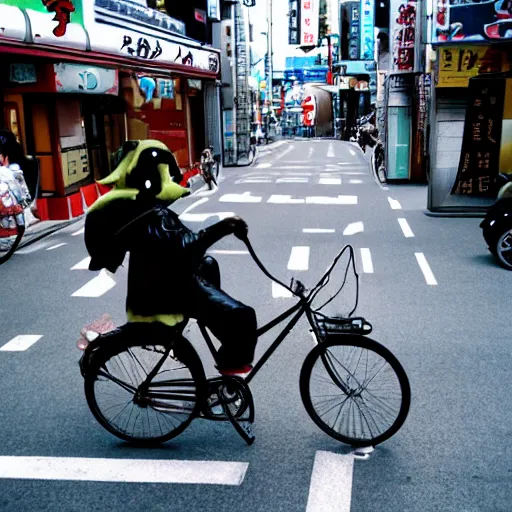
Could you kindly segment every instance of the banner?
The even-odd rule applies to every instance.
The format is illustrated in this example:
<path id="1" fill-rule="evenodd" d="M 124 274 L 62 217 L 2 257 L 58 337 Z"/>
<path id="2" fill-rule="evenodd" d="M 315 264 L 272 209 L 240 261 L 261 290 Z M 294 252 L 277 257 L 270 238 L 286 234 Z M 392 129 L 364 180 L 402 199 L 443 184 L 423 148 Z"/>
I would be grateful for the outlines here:
<path id="1" fill-rule="evenodd" d="M 301 21 L 300 44 L 302 46 L 317 46 L 319 37 L 319 6 L 320 0 L 301 0 L 301 5 L 300 15 Z"/>
<path id="2" fill-rule="evenodd" d="M 501 142 L 499 172 L 501 173 L 512 174 L 512 78 L 508 78 L 506 81 L 505 95 Z"/>
<path id="3" fill-rule="evenodd" d="M 414 72 L 415 68 L 416 26 L 418 22 L 417 11 L 417 0 L 392 0 L 390 4 L 390 20 L 391 34 L 390 38 L 392 54 L 392 71 Z"/>
<path id="4" fill-rule="evenodd" d="M 458 42 L 462 43 L 472 41 L 498 41 L 512 38 L 512 7 L 509 0 L 434 0 L 432 43 Z"/>
<path id="5" fill-rule="evenodd" d="M 469 80 L 469 97 L 466 115 L 460 161 L 457 176 L 450 194 L 486 197 L 495 197 L 496 193 L 493 185 L 499 170 L 503 112 L 504 112 L 505 79 L 493 77 L 477 77 Z"/>
<path id="6" fill-rule="evenodd" d="M 375 0 L 361 0 L 361 14 L 360 18 L 361 28 L 361 39 L 360 58 L 363 60 L 374 60 L 374 43 L 375 11 Z"/>
<path id="7" fill-rule="evenodd" d="M 79 64 L 60 63 L 54 65 L 56 88 L 56 92 L 69 93 L 110 94 L 118 96 L 119 90 L 118 74 L 117 70 Z"/>

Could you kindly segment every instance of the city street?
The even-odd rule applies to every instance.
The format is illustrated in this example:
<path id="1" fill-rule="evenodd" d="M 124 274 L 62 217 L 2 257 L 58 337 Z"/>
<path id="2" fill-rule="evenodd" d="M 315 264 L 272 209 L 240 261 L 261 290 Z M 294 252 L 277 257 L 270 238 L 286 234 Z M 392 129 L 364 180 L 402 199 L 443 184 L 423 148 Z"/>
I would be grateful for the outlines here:
<path id="1" fill-rule="evenodd" d="M 172 206 L 191 229 L 199 230 L 227 216 L 238 215 L 247 220 L 251 245 L 272 274 L 288 283 L 293 276 L 312 287 L 344 244 L 353 245 L 361 284 L 358 312 L 374 325 L 370 336 L 390 349 L 404 366 L 412 385 L 411 413 L 400 431 L 365 458 L 325 435 L 308 416 L 300 399 L 299 376 L 303 360 L 314 345 L 304 318 L 251 383 L 255 404 L 255 444 L 247 446 L 228 423 L 195 420 L 183 434 L 156 449 L 136 448 L 118 440 L 96 422 L 86 403 L 78 362 L 81 355 L 76 346 L 81 327 L 109 312 L 118 326 L 125 321 L 126 268 L 120 268 L 113 279 L 105 273 L 89 272 L 81 221 L 21 249 L 0 270 L 2 286 L 0 345 L 0 510 L 5 512 L 54 511 L 129 511 L 218 512 L 222 511 L 345 512 L 503 512 L 511 510 L 512 478 L 512 436 L 510 304 L 511 274 L 497 266 L 487 249 L 476 218 L 433 218 L 425 215 L 426 187 L 377 184 L 358 145 L 333 140 L 291 140 L 262 155 L 252 167 L 225 168 L 216 192 L 201 191 Z M 221 265 L 223 287 L 230 295 L 255 308 L 261 326 L 294 302 L 259 271 L 241 241 L 230 236 L 209 250 Z M 355 296 L 354 279 L 329 307 L 330 313 L 350 312 Z M 187 336 L 203 359 L 208 376 L 215 375 L 211 356 L 193 324 Z M 275 329 L 258 342 L 257 357 L 272 343 Z M 330 291 L 343 280 L 345 258 L 336 269 Z"/>

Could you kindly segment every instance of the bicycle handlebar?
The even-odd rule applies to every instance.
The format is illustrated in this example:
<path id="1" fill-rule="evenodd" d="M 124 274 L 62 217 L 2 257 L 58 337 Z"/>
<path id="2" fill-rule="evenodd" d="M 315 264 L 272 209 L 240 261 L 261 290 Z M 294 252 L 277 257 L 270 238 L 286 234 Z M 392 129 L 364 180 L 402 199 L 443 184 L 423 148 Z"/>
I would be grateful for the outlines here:
<path id="1" fill-rule="evenodd" d="M 311 303 L 323 287 L 328 283 L 330 275 L 332 271 L 343 254 L 348 249 L 350 253 L 350 258 L 345 273 L 343 282 L 337 292 L 316 310 L 317 312 L 333 300 L 342 290 L 346 282 L 349 268 L 351 262 L 356 280 L 356 297 L 355 304 L 348 316 L 350 317 L 356 311 L 359 298 L 359 276 L 356 270 L 355 263 L 354 249 L 351 245 L 347 245 L 337 254 L 329 268 L 311 291 L 307 297 L 303 294 L 306 290 L 305 286 L 299 281 L 292 278 L 291 286 L 288 286 L 270 274 L 257 256 L 248 238 L 248 237 L 241 238 L 247 248 L 249 253 L 260 270 L 270 279 L 283 287 L 289 291 L 295 296 L 309 303 Z M 291 287 L 295 284 L 294 288 Z"/>

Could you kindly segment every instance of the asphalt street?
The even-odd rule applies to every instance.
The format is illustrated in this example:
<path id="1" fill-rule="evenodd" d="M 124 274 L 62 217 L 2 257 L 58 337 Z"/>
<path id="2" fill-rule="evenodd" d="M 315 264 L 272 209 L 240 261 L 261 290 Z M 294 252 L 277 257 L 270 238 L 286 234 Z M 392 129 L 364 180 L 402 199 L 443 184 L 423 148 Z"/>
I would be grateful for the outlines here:
<path id="1" fill-rule="evenodd" d="M 390 349 L 404 366 L 411 383 L 413 405 L 402 429 L 366 458 L 357 457 L 350 448 L 331 439 L 316 427 L 301 403 L 298 381 L 303 360 L 314 345 L 305 322 L 300 322 L 251 384 L 256 410 L 255 443 L 249 448 L 228 424 L 195 420 L 182 435 L 156 449 L 136 448 L 120 441 L 97 424 L 86 404 L 76 345 L 81 327 L 109 312 L 117 324 L 123 324 L 127 271 L 121 267 L 113 278 L 86 270 L 87 257 L 81 221 L 21 249 L 0 270 L 2 284 L 0 346 L 0 511 L 146 511 L 423 512 L 503 512 L 512 510 L 512 438 L 510 302 L 511 274 L 497 266 L 487 250 L 476 219 L 426 217 L 426 187 L 377 184 L 360 149 L 352 144 L 331 140 L 289 141 L 259 158 L 254 166 L 225 169 L 217 191 L 201 191 L 172 205 L 187 225 L 196 231 L 226 216 L 237 214 L 247 220 L 251 242 L 268 271 L 287 282 L 294 276 L 312 287 L 344 244 L 353 245 L 361 285 L 358 312 L 373 324 L 372 337 Z M 260 326 L 294 303 L 259 271 L 240 241 L 230 236 L 210 249 L 221 265 L 223 289 L 256 309 Z M 354 280 L 350 280 L 344 293 L 330 305 L 330 312 L 349 312 L 354 300 Z M 216 374 L 208 350 L 193 326 L 188 336 L 201 356 L 209 376 Z M 115 464 L 138 460 L 147 480 L 133 482 Z M 271 344 L 275 330 L 258 342 L 257 357 Z M 332 280 L 340 284 L 343 274 L 342 264 Z M 201 482 L 190 483 L 190 473 Z"/>

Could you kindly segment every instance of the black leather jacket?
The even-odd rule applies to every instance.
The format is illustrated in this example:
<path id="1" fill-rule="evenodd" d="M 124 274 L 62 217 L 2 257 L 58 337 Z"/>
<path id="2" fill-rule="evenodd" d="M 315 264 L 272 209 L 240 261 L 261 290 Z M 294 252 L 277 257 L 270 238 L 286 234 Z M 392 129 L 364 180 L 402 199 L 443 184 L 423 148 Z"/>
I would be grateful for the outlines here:
<path id="1" fill-rule="evenodd" d="M 196 277 L 196 270 L 207 249 L 219 240 L 233 231 L 229 223 L 222 221 L 197 233 L 193 232 L 183 225 L 176 214 L 164 205 L 146 206 L 137 201 L 118 199 L 100 209 L 91 211 L 87 216 L 85 226 L 85 243 L 91 259 L 89 270 L 106 269 L 114 273 L 122 263 L 128 251 L 130 254 L 129 261 L 127 306 L 135 315 L 148 316 L 163 314 L 182 313 L 188 298 L 188 292 Z"/>

